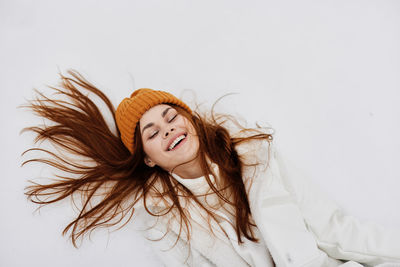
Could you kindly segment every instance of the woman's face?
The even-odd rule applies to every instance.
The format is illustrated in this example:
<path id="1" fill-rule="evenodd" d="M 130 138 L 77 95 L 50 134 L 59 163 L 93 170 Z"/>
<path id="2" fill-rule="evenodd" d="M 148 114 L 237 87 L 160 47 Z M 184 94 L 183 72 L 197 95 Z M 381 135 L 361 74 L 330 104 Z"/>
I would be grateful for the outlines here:
<path id="1" fill-rule="evenodd" d="M 140 120 L 140 130 L 143 144 L 143 148 L 146 155 L 145 162 L 148 166 L 152 167 L 156 165 L 168 171 L 170 171 L 179 165 L 196 159 L 199 147 L 199 139 L 192 124 L 187 118 L 180 114 L 171 106 L 165 104 L 161 104 L 153 107 L 143 114 Z"/>

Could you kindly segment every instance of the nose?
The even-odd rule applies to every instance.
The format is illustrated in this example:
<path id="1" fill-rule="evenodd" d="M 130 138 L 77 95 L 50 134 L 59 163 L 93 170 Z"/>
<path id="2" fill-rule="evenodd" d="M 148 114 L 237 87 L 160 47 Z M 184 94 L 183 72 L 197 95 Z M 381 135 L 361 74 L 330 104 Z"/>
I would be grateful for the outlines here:
<path id="1" fill-rule="evenodd" d="M 174 127 L 171 127 L 167 128 L 167 129 L 164 134 L 164 138 L 168 137 L 169 135 L 170 134 L 175 130 Z"/>

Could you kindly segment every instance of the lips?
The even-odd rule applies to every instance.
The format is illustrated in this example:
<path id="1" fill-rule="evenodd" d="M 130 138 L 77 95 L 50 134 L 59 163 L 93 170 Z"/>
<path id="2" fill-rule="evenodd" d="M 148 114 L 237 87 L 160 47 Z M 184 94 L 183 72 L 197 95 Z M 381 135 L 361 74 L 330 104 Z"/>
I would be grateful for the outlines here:
<path id="1" fill-rule="evenodd" d="M 176 146 L 180 144 L 187 136 L 187 134 L 185 133 L 181 133 L 176 135 L 169 141 L 169 142 L 166 150 L 169 151 L 173 150 Z"/>

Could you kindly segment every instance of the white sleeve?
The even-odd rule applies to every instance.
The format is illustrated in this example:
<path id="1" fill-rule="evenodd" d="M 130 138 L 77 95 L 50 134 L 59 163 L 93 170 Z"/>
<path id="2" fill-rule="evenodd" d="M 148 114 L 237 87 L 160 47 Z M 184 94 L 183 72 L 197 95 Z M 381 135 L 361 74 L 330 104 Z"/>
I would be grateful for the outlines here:
<path id="1" fill-rule="evenodd" d="M 166 267 L 176 267 L 191 266 L 212 267 L 216 267 L 210 261 L 196 250 L 189 247 L 185 241 L 180 238 L 172 231 L 170 231 L 164 236 L 165 233 L 155 227 L 154 227 L 146 231 L 146 235 L 149 239 L 158 241 L 150 241 L 152 246 L 153 250 Z"/>
<path id="2" fill-rule="evenodd" d="M 282 178 L 286 187 L 294 195 L 309 230 L 315 237 L 318 247 L 323 250 L 330 256 L 337 259 L 347 260 L 351 260 L 374 266 L 378 264 L 393 262 L 394 263 L 400 263 L 400 231 L 387 229 L 372 223 L 362 223 L 354 217 L 345 214 L 334 202 L 330 200 L 309 180 L 302 174 L 300 170 L 296 169 L 293 164 L 289 164 L 282 159 L 278 152 L 274 151 L 274 156 L 277 161 Z M 396 264 L 393 266 L 400 266 L 400 264 Z"/>
<path id="3" fill-rule="evenodd" d="M 146 235 L 149 240 L 158 240 L 156 241 L 149 241 L 155 253 L 163 263 L 165 265 L 163 266 L 172 267 L 190 266 L 185 262 L 188 254 L 185 250 L 185 246 L 181 240 L 178 240 L 175 246 L 173 246 L 176 241 L 176 235 L 173 233 L 168 234 L 163 238 L 159 240 L 158 239 L 163 236 L 163 233 L 155 228 L 152 228 L 147 231 Z M 175 241 L 173 239 L 175 235 Z"/>

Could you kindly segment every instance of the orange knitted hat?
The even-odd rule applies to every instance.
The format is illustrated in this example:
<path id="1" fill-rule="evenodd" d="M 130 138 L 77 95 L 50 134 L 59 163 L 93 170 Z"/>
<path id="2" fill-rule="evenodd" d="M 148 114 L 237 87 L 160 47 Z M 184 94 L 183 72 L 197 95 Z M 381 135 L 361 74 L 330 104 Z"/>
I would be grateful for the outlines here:
<path id="1" fill-rule="evenodd" d="M 191 109 L 182 101 L 171 94 L 167 92 L 154 90 L 147 88 L 136 89 L 131 95 L 130 98 L 124 98 L 117 108 L 115 116 L 117 125 L 121 135 L 121 140 L 131 153 L 133 153 L 134 147 L 134 142 L 135 128 L 141 117 L 146 111 L 155 106 L 159 104 L 174 104 L 179 106 L 183 108 L 190 113 L 192 113 Z"/>

